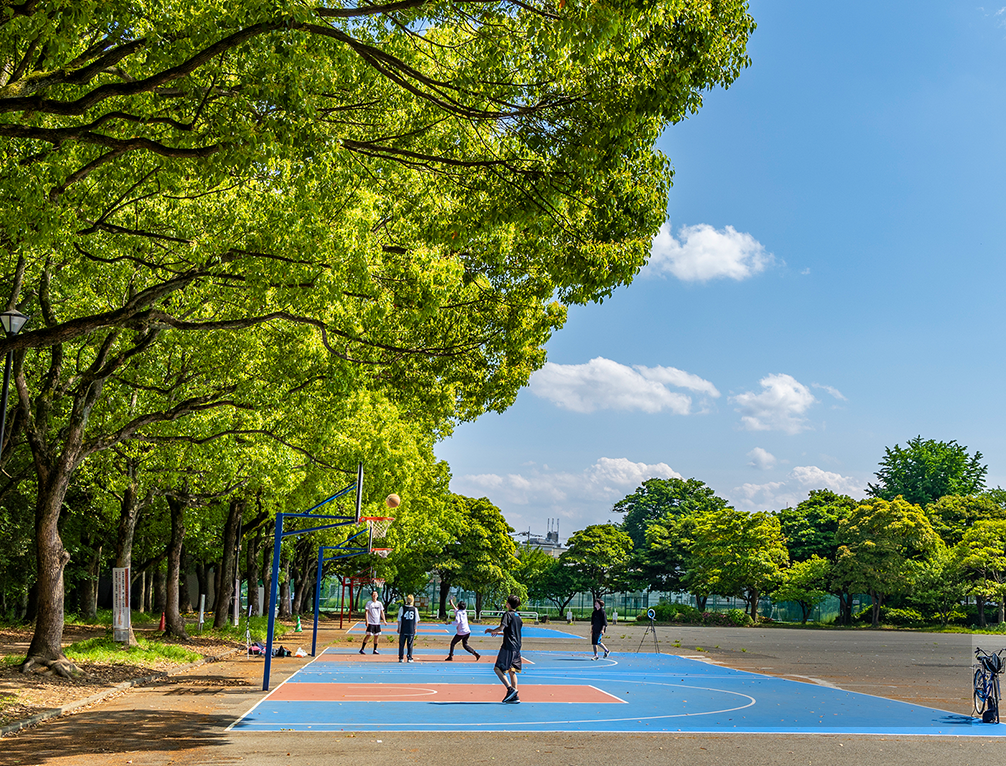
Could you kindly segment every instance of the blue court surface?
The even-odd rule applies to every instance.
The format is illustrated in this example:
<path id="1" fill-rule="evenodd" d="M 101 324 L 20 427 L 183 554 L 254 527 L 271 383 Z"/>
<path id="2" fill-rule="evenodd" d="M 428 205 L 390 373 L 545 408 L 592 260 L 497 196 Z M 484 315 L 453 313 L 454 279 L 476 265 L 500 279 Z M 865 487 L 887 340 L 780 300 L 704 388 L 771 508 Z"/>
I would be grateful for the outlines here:
<path id="1" fill-rule="evenodd" d="M 329 649 L 288 679 L 232 726 L 234 732 L 295 731 L 465 731 L 765 733 L 797 734 L 818 733 L 909 735 L 1006 736 L 1006 724 L 983 724 L 969 716 L 842 690 L 724 668 L 671 655 L 619 654 L 593 662 L 590 653 L 527 651 L 524 656 L 531 662 L 520 676 L 521 705 L 501 704 L 505 690 L 493 673 L 491 654 L 478 661 L 443 663 L 443 652 L 417 652 L 415 664 L 398 664 L 397 654 L 361 657 L 354 650 Z"/>
<path id="2" fill-rule="evenodd" d="M 585 637 L 548 628 L 539 627 L 525 624 L 522 629 L 522 638 L 557 638 L 586 640 Z M 453 624 L 431 623 L 419 623 L 417 630 L 418 635 L 452 636 L 456 633 Z M 363 635 L 366 631 L 366 624 L 362 622 L 355 622 L 346 632 L 350 634 L 356 634 Z M 486 627 L 496 627 L 491 626 L 471 624 L 470 628 L 472 637 L 482 637 Z M 397 622 L 391 622 L 382 626 L 382 633 L 397 634 Z"/>

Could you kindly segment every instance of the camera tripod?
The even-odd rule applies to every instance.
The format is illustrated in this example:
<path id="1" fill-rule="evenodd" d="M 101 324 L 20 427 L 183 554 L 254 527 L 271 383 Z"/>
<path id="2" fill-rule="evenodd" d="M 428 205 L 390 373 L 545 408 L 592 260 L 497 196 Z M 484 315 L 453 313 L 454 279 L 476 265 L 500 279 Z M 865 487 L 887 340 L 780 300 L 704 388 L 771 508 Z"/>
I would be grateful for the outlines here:
<path id="1" fill-rule="evenodd" d="M 656 633 L 654 620 L 655 618 L 655 613 L 653 609 L 647 609 L 647 616 L 649 619 L 649 624 L 645 630 L 639 646 L 636 651 L 638 654 L 648 634 L 652 634 L 655 650 L 656 653 L 660 653 Z"/>

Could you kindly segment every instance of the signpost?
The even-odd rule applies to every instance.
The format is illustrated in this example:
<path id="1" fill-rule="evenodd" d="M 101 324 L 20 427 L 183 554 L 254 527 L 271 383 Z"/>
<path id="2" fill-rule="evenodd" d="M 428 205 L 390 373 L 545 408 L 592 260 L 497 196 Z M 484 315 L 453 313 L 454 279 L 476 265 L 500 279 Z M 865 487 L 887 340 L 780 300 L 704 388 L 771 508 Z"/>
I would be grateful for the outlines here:
<path id="1" fill-rule="evenodd" d="M 113 609 L 113 641 L 128 644 L 129 640 L 131 624 L 129 567 L 120 568 L 112 569 Z"/>

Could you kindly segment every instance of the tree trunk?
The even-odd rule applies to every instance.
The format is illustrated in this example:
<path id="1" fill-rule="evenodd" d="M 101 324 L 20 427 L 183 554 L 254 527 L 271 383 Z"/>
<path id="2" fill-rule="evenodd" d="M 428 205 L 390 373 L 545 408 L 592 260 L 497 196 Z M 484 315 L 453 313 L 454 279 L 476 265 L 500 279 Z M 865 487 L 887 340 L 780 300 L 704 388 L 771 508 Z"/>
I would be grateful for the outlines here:
<path id="1" fill-rule="evenodd" d="M 262 528 L 257 528 L 249 540 L 246 555 L 246 577 L 248 585 L 248 596 L 251 613 L 257 615 L 264 611 L 260 603 L 258 589 L 260 578 L 260 561 L 262 542 Z"/>
<path id="2" fill-rule="evenodd" d="M 705 612 L 708 596 L 701 596 L 694 594 L 696 602 L 696 608 L 701 612 Z"/>
<path id="3" fill-rule="evenodd" d="M 475 596 L 475 614 L 480 615 L 482 611 L 483 603 L 483 597 L 481 591 L 476 591 Z"/>
<path id="4" fill-rule="evenodd" d="M 181 613 L 188 614 L 193 612 L 191 594 L 188 582 L 188 576 L 191 571 L 191 558 L 186 549 L 183 541 L 181 556 L 181 566 L 179 578 L 179 609 Z"/>
<path id="5" fill-rule="evenodd" d="M 153 580 L 153 611 L 155 615 L 166 612 L 167 589 L 166 591 L 166 566 L 160 560 L 154 565 Z"/>
<path id="6" fill-rule="evenodd" d="M 37 574 L 37 612 L 34 632 L 25 661 L 20 667 L 22 672 L 28 672 L 37 664 L 47 666 L 59 675 L 69 677 L 80 670 L 67 660 L 62 650 L 62 639 L 64 624 L 64 570 L 71 557 L 62 544 L 58 526 L 58 521 L 69 482 L 71 471 L 64 461 L 50 471 L 36 458 L 36 467 L 39 478 L 35 518 Z"/>
<path id="7" fill-rule="evenodd" d="M 87 577 L 81 585 L 79 604 L 79 610 L 83 617 L 91 621 L 96 620 L 97 614 L 98 584 L 100 569 L 102 546 L 99 544 L 92 554 L 88 566 Z"/>
<path id="8" fill-rule="evenodd" d="M 179 498 L 168 496 L 167 501 L 169 507 L 171 520 L 171 532 L 167 555 L 165 622 L 165 635 L 176 637 L 183 640 L 189 640 L 184 621 L 182 620 L 179 609 L 179 589 L 182 547 L 185 533 L 185 501 Z"/>
<path id="9" fill-rule="evenodd" d="M 119 521 L 116 540 L 115 567 L 128 569 L 130 577 L 129 592 L 132 593 L 132 552 L 136 526 L 140 516 L 140 510 L 136 492 L 135 466 L 133 461 L 128 461 L 127 466 L 127 486 L 120 501 Z M 144 580 L 141 580 L 139 605 L 130 603 L 131 610 L 139 606 L 139 611 L 143 611 Z M 138 645 L 131 620 L 127 645 L 134 646 Z"/>
<path id="10" fill-rule="evenodd" d="M 289 619 L 291 615 L 290 590 L 290 564 L 289 560 L 281 560 L 279 592 L 279 617 L 283 619 Z"/>
<path id="11" fill-rule="evenodd" d="M 439 605 L 438 616 L 440 620 L 447 621 L 447 601 L 451 585 L 450 581 L 441 577 L 439 592 Z M 476 618 L 478 618 L 478 610 L 476 610 Z"/>
<path id="12" fill-rule="evenodd" d="M 803 602 L 799 602 L 802 612 L 802 619 L 801 624 L 806 625 L 813 607 L 810 605 Z"/>
<path id="13" fill-rule="evenodd" d="M 984 605 L 985 601 L 983 597 L 979 596 L 976 596 L 976 603 L 978 612 L 979 624 L 979 628 L 986 628 L 986 619 Z"/>
<path id="14" fill-rule="evenodd" d="M 879 618 L 882 602 L 882 595 L 871 591 L 870 594 L 872 602 L 871 609 L 872 619 L 872 623 L 871 627 L 875 628 L 879 628 Z"/>
<path id="15" fill-rule="evenodd" d="M 245 507 L 245 499 L 235 498 L 229 502 L 229 508 L 224 530 L 218 581 L 218 589 L 215 596 L 214 611 L 214 628 L 220 629 L 228 624 L 230 608 L 232 601 L 236 568 L 236 556 L 238 528 L 239 522 Z"/>
<path id="16" fill-rule="evenodd" d="M 746 599 L 748 606 L 748 613 L 752 620 L 757 624 L 758 618 L 758 612 L 760 592 L 755 587 L 748 590 Z"/>
<path id="17" fill-rule="evenodd" d="M 843 590 L 837 594 L 840 603 L 839 624 L 848 626 L 852 624 L 852 594 Z"/>

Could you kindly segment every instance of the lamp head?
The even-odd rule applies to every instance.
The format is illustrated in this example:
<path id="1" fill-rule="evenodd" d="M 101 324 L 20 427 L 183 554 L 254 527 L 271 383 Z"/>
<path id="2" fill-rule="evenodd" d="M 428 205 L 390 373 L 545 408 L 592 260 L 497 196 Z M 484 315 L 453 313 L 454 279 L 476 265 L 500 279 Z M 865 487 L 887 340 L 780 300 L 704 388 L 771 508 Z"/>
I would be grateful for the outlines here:
<path id="1" fill-rule="evenodd" d="M 22 314 L 15 310 L 0 312 L 0 324 L 8 337 L 12 337 L 17 335 L 28 321 L 29 317 Z"/>

